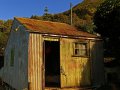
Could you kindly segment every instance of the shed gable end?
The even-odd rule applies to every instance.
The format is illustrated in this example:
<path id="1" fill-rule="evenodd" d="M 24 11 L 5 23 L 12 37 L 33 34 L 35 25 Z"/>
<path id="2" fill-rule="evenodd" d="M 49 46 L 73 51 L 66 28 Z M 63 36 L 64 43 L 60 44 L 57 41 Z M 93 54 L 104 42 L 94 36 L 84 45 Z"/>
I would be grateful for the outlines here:
<path id="1" fill-rule="evenodd" d="M 27 71 L 28 73 L 27 68 L 28 52 L 28 47 L 29 33 L 24 30 L 26 29 L 22 26 L 20 27 L 21 24 L 16 20 L 14 20 L 11 30 L 9 38 L 6 46 L 5 53 L 4 66 L 2 71 L 3 71 L 1 76 L 4 82 L 5 82 L 14 88 L 18 90 L 21 90 L 26 88 L 27 86 L 28 88 L 28 81 L 27 74 L 28 76 Z M 17 27 L 19 27 L 17 31 L 15 31 Z"/>

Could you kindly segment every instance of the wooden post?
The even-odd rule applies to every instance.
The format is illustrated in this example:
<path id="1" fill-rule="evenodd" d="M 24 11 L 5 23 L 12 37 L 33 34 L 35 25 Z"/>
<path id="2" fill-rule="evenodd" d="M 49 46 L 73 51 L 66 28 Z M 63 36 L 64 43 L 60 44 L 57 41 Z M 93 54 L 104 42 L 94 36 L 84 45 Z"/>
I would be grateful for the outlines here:
<path id="1" fill-rule="evenodd" d="M 73 23 L 73 21 L 72 18 L 73 20 L 72 15 L 72 3 L 70 3 L 70 7 L 71 13 L 71 26 Z"/>

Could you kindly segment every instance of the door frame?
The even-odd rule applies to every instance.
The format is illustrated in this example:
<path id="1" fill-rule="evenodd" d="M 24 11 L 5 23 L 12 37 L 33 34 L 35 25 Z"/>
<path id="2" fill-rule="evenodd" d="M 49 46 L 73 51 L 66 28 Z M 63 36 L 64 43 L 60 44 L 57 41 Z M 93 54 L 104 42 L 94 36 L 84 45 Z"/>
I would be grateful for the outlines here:
<path id="1" fill-rule="evenodd" d="M 43 58 L 42 63 L 43 61 L 42 67 L 42 71 L 43 69 L 42 74 L 42 78 L 43 86 L 43 90 L 45 90 L 46 86 L 45 88 L 45 41 L 54 41 L 59 42 L 59 51 L 60 49 L 60 39 L 58 38 L 53 38 L 49 37 L 51 38 L 47 37 L 44 37 L 43 40 L 43 51 L 42 49 L 43 54 Z M 61 79 L 60 80 L 60 88 L 61 86 Z M 61 78 L 61 74 L 60 73 L 60 78 Z"/>

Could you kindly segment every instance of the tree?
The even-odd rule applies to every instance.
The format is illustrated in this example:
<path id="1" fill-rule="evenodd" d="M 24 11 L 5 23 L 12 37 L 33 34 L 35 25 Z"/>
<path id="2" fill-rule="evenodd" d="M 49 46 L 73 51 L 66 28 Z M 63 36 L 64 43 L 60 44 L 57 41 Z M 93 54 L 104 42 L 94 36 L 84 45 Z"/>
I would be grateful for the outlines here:
<path id="1" fill-rule="evenodd" d="M 6 45 L 7 39 L 8 36 L 4 33 L 0 31 L 0 56 L 3 55 L 4 51 Z"/>
<path id="2" fill-rule="evenodd" d="M 66 23 L 70 23 L 70 19 L 68 18 L 69 17 L 63 14 L 56 14 L 54 15 L 53 16 L 53 21 L 58 22 Z"/>
<path id="3" fill-rule="evenodd" d="M 120 36 L 119 32 L 120 28 L 120 0 L 107 0 L 104 2 L 98 7 L 96 12 L 94 16 L 94 23 L 96 26 L 96 27 L 95 31 L 100 34 L 101 34 L 101 37 L 102 35 L 104 42 L 105 40 L 105 48 L 106 52 L 105 55 L 115 57 L 117 61 L 118 59 L 120 62 L 120 55 L 119 57 L 120 49 Z"/>
<path id="4" fill-rule="evenodd" d="M 3 55 L 5 47 L 7 42 L 8 36 L 10 32 L 11 27 L 13 20 L 8 20 L 6 21 L 0 20 L 0 56 Z"/>
<path id="5" fill-rule="evenodd" d="M 45 6 L 44 13 L 44 14 L 48 14 L 48 10 L 49 11 L 47 6 L 46 8 Z"/>
<path id="6" fill-rule="evenodd" d="M 43 16 L 43 20 L 50 21 L 54 20 L 53 19 L 53 15 L 51 14 L 49 14 L 49 10 L 48 7 L 45 7 Z"/>
<path id="7" fill-rule="evenodd" d="M 8 36 L 9 35 L 9 31 L 10 32 L 13 20 L 11 19 L 10 19 L 4 22 L 4 34 L 5 32 Z"/>
<path id="8" fill-rule="evenodd" d="M 119 32 L 120 24 L 120 0 L 106 0 L 105 2 L 100 5 L 100 8 L 99 6 L 95 14 L 94 18 L 94 22 L 97 27 L 96 30 L 96 32 L 100 33 L 102 36 L 107 37 L 111 37 L 115 36 L 116 38 L 116 34 L 118 38 L 119 34 L 116 32 Z"/>
<path id="9" fill-rule="evenodd" d="M 4 28 L 4 21 L 2 20 L 0 20 L 0 31 L 3 32 Z"/>
<path id="10" fill-rule="evenodd" d="M 29 18 L 39 20 L 43 20 L 43 17 L 41 16 L 33 15 Z"/>

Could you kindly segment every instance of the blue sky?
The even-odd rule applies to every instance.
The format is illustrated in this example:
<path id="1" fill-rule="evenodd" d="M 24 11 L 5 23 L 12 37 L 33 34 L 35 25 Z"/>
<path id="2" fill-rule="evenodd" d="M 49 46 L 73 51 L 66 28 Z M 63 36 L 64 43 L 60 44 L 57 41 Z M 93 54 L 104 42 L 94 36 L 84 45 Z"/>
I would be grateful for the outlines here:
<path id="1" fill-rule="evenodd" d="M 75 5 L 81 2 L 82 1 L 84 0 L 0 0 L 0 19 L 5 20 L 9 19 L 13 19 L 15 16 L 20 17 L 29 17 L 33 15 L 43 15 L 44 11 L 44 8 L 47 6 L 49 10 L 49 13 L 54 14 L 54 13 L 58 13 L 68 10 L 70 8 L 69 3 L 72 2 L 73 4 L 74 5 Z"/>

